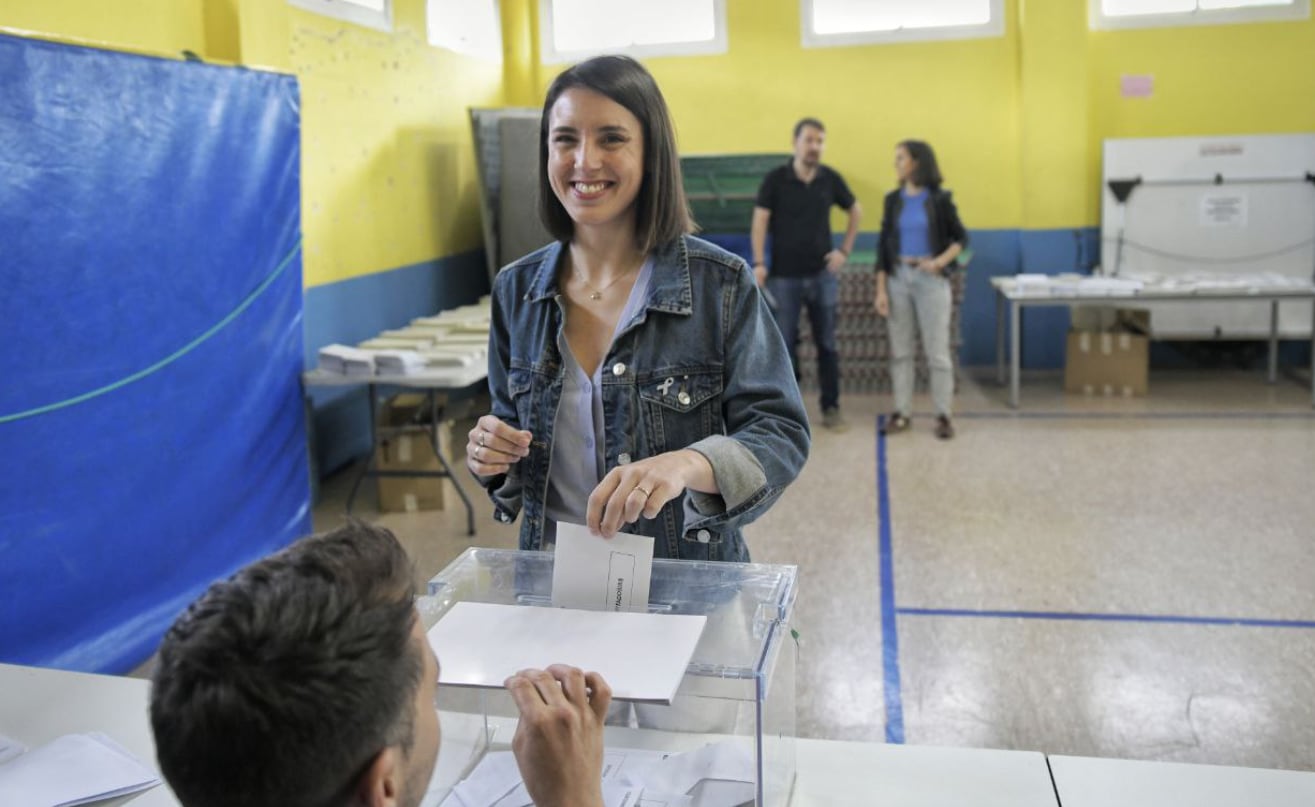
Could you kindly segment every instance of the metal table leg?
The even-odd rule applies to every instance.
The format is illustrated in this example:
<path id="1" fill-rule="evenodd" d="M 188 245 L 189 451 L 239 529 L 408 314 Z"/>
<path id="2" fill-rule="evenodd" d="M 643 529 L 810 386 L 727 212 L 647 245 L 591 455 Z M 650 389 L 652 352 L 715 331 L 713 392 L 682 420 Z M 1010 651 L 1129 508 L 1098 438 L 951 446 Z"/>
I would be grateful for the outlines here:
<path id="1" fill-rule="evenodd" d="M 1312 305 L 1312 326 L 1311 349 L 1311 373 L 1312 395 L 1312 407 L 1315 407 L 1315 302 Z"/>
<path id="2" fill-rule="evenodd" d="M 1005 384 L 1005 325 L 1004 321 L 1005 315 L 1005 298 L 1003 292 L 997 288 L 996 293 L 996 373 L 997 383 L 1002 386 Z"/>
<path id="3" fill-rule="evenodd" d="M 1009 403 L 1011 408 L 1019 409 L 1021 358 L 1021 339 L 1020 335 L 1021 325 L 1021 305 L 1016 299 L 1010 302 L 1011 311 L 1010 324 L 1010 396 Z"/>
<path id="4" fill-rule="evenodd" d="M 1268 382 L 1273 385 L 1277 380 L 1278 346 L 1278 324 L 1279 300 L 1271 300 L 1270 333 L 1268 349 Z"/>
<path id="5" fill-rule="evenodd" d="M 471 501 L 458 480 L 446 458 L 440 448 L 440 443 L 438 431 L 442 422 L 437 393 L 430 389 L 429 393 L 431 408 L 431 427 L 428 431 L 432 448 L 445 474 L 451 481 L 465 508 L 467 516 L 468 536 L 475 536 L 474 508 Z"/>
<path id="6" fill-rule="evenodd" d="M 369 437 L 369 452 L 367 461 L 355 480 L 353 484 L 346 503 L 346 513 L 351 514 L 356 495 L 362 482 L 372 472 L 376 451 L 376 389 L 374 384 L 370 383 L 366 387 L 368 401 L 369 421 L 368 433 Z"/>

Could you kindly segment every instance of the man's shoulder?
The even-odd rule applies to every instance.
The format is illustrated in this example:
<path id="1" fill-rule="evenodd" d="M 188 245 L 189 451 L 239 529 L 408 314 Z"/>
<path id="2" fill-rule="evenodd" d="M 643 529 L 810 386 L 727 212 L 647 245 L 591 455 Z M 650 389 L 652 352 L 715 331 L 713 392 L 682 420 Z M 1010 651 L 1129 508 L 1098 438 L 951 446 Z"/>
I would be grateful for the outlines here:
<path id="1" fill-rule="evenodd" d="M 837 170 L 826 164 L 819 164 L 818 168 L 819 176 L 823 176 L 833 182 L 837 181 L 843 184 L 845 181 L 843 175 Z"/>

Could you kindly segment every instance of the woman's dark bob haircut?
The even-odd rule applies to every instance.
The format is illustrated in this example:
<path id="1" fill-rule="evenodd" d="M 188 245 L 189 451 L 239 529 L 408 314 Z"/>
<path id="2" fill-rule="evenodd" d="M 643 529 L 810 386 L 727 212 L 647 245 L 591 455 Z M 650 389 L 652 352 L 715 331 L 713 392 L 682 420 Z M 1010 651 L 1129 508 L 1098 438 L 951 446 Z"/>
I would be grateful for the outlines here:
<path id="1" fill-rule="evenodd" d="M 625 56 L 601 56 L 579 63 L 559 75 L 548 89 L 542 112 L 539 155 L 539 206 L 541 220 L 553 237 L 566 243 L 573 237 L 574 223 L 550 186 L 548 163 L 549 156 L 548 141 L 551 110 L 562 93 L 571 88 L 585 88 L 601 94 L 627 109 L 641 123 L 643 139 L 643 177 L 636 201 L 636 244 L 645 254 L 695 229 L 684 191 L 674 129 L 666 103 L 653 77 L 639 62 Z"/>
<path id="2" fill-rule="evenodd" d="M 924 187 L 939 191 L 943 183 L 943 179 L 932 147 L 925 141 L 908 139 L 901 141 L 898 146 L 903 147 L 915 162 L 913 181 L 919 187 Z"/>

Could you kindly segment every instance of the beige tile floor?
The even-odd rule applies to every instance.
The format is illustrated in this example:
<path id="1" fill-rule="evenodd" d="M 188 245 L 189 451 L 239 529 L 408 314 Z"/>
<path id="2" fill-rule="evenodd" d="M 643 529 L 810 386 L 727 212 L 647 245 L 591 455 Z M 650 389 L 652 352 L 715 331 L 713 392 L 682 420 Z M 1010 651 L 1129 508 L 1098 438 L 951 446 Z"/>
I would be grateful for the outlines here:
<path id="1" fill-rule="evenodd" d="M 845 434 L 818 431 L 805 472 L 771 511 L 746 531 L 755 561 L 799 565 L 800 589 L 794 622 L 801 635 L 798 730 L 807 737 L 880 740 L 887 736 L 887 703 L 901 707 L 905 742 L 1315 770 L 1315 422 L 1308 377 L 1301 373 L 1269 386 L 1257 371 L 1156 372 L 1146 399 L 1065 397 L 1057 374 L 1026 374 L 1020 411 L 1009 410 L 990 370 L 968 373 L 957 398 L 959 436 L 948 444 L 934 440 L 924 398 L 913 430 L 886 441 L 893 614 L 884 613 L 879 573 L 876 415 L 890 405 L 886 396 L 848 396 L 842 401 L 852 428 Z M 389 526 L 407 544 L 423 582 L 469 546 L 513 547 L 516 529 L 495 523 L 484 498 L 476 495 L 478 535 L 468 539 L 460 508 L 424 513 L 379 515 L 367 487 L 358 501 L 357 516 Z M 351 476 L 345 471 L 326 481 L 313 518 L 317 531 L 339 523 Z M 882 618 L 898 628 L 898 658 L 883 660 Z M 1217 617 L 1288 622 L 1280 626 L 1194 623 L 1186 620 Z M 1002 616 L 908 613 L 905 609 L 1011 612 Z M 1099 615 L 1173 617 L 1183 621 L 1101 621 Z M 901 686 L 887 693 L 885 672 L 898 668 Z M 1047 619 L 1012 612 L 1050 612 Z"/>

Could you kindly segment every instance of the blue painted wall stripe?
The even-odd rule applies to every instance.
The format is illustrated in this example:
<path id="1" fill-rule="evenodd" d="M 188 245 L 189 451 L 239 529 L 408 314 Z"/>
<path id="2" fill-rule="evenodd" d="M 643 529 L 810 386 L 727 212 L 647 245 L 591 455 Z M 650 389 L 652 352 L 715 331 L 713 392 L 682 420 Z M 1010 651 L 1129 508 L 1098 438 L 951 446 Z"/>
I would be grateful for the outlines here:
<path id="1" fill-rule="evenodd" d="M 1205 617 L 1173 615 L 1062 612 L 1010 610 L 990 610 L 900 607 L 898 611 L 899 615 L 980 618 L 1029 619 L 1071 621 L 1121 622 L 1258 627 L 1314 629 L 1315 621 L 1230 617 Z"/>
<path id="2" fill-rule="evenodd" d="M 886 718 L 885 735 L 887 743 L 904 744 L 904 730 L 895 601 L 890 503 L 886 455 L 886 438 L 884 434 L 884 416 L 879 416 L 877 423 L 877 461 L 880 601 L 885 712 Z"/>

